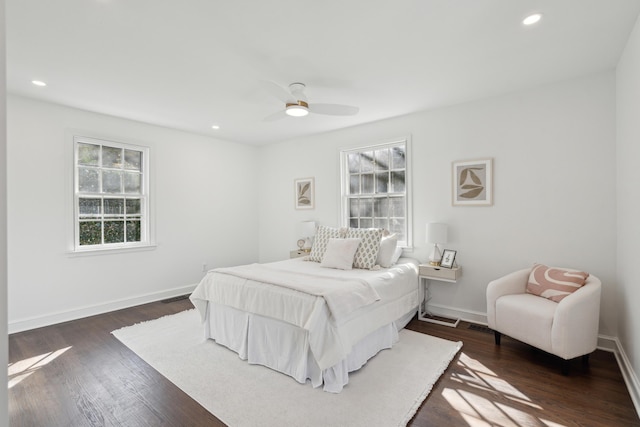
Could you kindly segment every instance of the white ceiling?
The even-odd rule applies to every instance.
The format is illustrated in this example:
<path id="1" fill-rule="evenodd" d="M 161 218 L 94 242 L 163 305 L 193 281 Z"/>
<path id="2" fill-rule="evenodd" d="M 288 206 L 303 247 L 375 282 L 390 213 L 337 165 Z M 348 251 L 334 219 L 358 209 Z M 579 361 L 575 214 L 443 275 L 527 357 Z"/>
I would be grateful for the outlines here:
<path id="1" fill-rule="evenodd" d="M 337 129 L 503 93 L 614 68 L 640 10 L 639 0 L 177 0 L 6 0 L 8 92 L 65 105 L 243 143 L 256 145 Z M 313 115 L 264 123 L 263 118 L 283 108 L 281 102 L 260 87 L 263 79 L 285 86 L 293 82 L 305 82 L 309 102 L 355 105 L 361 109 L 355 117 Z M 531 12 L 543 12 L 543 20 L 532 27 L 524 27 L 520 21 Z M 44 89 L 30 84 L 35 78 L 48 84 Z"/>

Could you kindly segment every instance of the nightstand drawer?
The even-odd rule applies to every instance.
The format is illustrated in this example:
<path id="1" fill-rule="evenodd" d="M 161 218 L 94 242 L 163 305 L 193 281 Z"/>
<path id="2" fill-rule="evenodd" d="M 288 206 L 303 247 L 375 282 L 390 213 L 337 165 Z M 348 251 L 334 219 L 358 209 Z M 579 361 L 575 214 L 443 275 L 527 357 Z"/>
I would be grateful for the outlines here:
<path id="1" fill-rule="evenodd" d="M 445 280 L 456 281 L 461 275 L 461 267 L 455 267 L 451 269 L 421 264 L 419 267 L 419 275 L 422 276 L 437 279 L 441 279 Z"/>
<path id="2" fill-rule="evenodd" d="M 310 252 L 308 252 L 301 250 L 293 250 L 291 251 L 290 252 L 290 258 L 294 258 L 303 257 L 309 255 Z"/>

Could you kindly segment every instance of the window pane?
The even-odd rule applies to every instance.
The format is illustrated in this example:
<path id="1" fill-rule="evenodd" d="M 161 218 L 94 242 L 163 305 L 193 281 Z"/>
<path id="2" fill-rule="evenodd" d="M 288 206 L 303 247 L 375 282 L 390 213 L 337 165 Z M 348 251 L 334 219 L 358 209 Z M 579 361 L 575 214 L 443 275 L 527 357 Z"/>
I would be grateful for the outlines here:
<path id="1" fill-rule="evenodd" d="M 81 217 L 89 215 L 101 215 L 101 199 L 93 198 L 79 198 L 79 213 Z"/>
<path id="2" fill-rule="evenodd" d="M 359 216 L 359 200 L 357 199 L 349 199 L 349 217 L 355 217 Z"/>
<path id="3" fill-rule="evenodd" d="M 360 194 L 360 176 L 358 175 L 350 175 L 349 190 L 349 194 Z"/>
<path id="4" fill-rule="evenodd" d="M 359 172 L 360 162 L 360 155 L 357 153 L 351 153 L 353 154 L 348 154 L 347 158 L 348 162 L 348 169 L 349 173 L 355 173 Z"/>
<path id="5" fill-rule="evenodd" d="M 142 161 L 142 152 L 138 151 L 130 150 L 124 150 L 125 159 L 124 168 L 131 170 L 141 171 Z"/>
<path id="6" fill-rule="evenodd" d="M 124 185 L 124 189 L 125 193 L 134 194 L 141 194 L 141 175 L 138 173 L 125 173 L 124 177 L 125 179 Z"/>
<path id="7" fill-rule="evenodd" d="M 405 154 L 405 147 L 403 146 L 401 147 L 394 147 L 390 150 L 392 150 L 392 169 L 403 169 L 406 167 Z"/>
<path id="8" fill-rule="evenodd" d="M 360 217 L 373 217 L 373 200 L 369 198 L 370 199 L 360 199 Z"/>
<path id="9" fill-rule="evenodd" d="M 122 193 L 122 173 L 118 171 L 109 171 L 103 170 L 103 193 Z"/>
<path id="10" fill-rule="evenodd" d="M 141 241 L 141 221 L 137 220 L 130 220 L 126 222 L 126 238 L 127 242 L 137 242 Z"/>
<path id="11" fill-rule="evenodd" d="M 103 146 L 102 149 L 102 166 L 108 168 L 122 168 L 122 152 L 123 150 L 119 148 Z"/>
<path id="12" fill-rule="evenodd" d="M 376 162 L 376 170 L 388 170 L 389 168 L 389 148 L 384 148 L 386 149 L 376 150 L 375 154 Z"/>
<path id="13" fill-rule="evenodd" d="M 111 216 L 115 215 L 124 216 L 124 199 L 108 199 L 104 198 L 104 207 L 105 215 L 111 215 Z"/>
<path id="14" fill-rule="evenodd" d="M 378 172 L 380 173 L 376 173 L 376 193 L 387 193 L 388 191 L 389 177 L 389 173 L 387 172 Z"/>
<path id="15" fill-rule="evenodd" d="M 88 192 L 97 193 L 100 191 L 99 184 L 99 171 L 95 169 L 79 168 L 78 171 L 78 188 L 79 192 Z"/>
<path id="16" fill-rule="evenodd" d="M 129 215 L 139 215 L 141 212 L 141 203 L 140 199 L 127 199 L 126 202 L 126 214 Z"/>
<path id="17" fill-rule="evenodd" d="M 124 242 L 124 221 L 104 221 L 104 239 L 105 243 L 119 243 Z"/>
<path id="18" fill-rule="evenodd" d="M 393 197 L 395 198 L 390 198 L 391 208 L 390 213 L 390 217 L 405 217 L 405 198 L 403 197 L 397 197 L 399 198 Z"/>
<path id="19" fill-rule="evenodd" d="M 360 224 L 359 228 L 373 228 L 373 223 L 372 219 L 360 219 Z"/>
<path id="20" fill-rule="evenodd" d="M 362 176 L 361 174 L 362 184 L 362 194 L 370 194 L 374 193 L 374 174 L 363 174 Z"/>
<path id="21" fill-rule="evenodd" d="M 91 144 L 78 143 L 78 164 L 83 165 L 95 166 L 99 166 L 99 160 L 100 146 Z"/>
<path id="22" fill-rule="evenodd" d="M 374 162 L 373 151 L 367 151 L 369 152 L 364 152 L 360 154 L 361 162 L 361 168 L 362 172 L 369 172 L 373 171 L 374 167 Z"/>
<path id="23" fill-rule="evenodd" d="M 352 228 L 359 228 L 359 223 L 358 218 L 351 218 L 350 221 L 350 225 L 348 225 Z"/>
<path id="24" fill-rule="evenodd" d="M 405 191 L 405 172 L 403 171 L 396 171 L 391 173 L 392 190 L 390 192 L 396 193 L 400 193 Z"/>
<path id="25" fill-rule="evenodd" d="M 381 228 L 387 230 L 388 230 L 389 223 L 388 219 L 384 218 L 374 218 L 374 228 Z"/>
<path id="26" fill-rule="evenodd" d="M 102 225 L 100 221 L 88 221 L 84 222 L 79 222 L 79 245 L 92 245 L 101 244 Z"/>
<path id="27" fill-rule="evenodd" d="M 386 198 L 376 198 L 374 201 L 374 216 L 377 217 L 382 217 L 387 218 L 390 216 L 389 213 L 389 199 L 385 197 Z"/>

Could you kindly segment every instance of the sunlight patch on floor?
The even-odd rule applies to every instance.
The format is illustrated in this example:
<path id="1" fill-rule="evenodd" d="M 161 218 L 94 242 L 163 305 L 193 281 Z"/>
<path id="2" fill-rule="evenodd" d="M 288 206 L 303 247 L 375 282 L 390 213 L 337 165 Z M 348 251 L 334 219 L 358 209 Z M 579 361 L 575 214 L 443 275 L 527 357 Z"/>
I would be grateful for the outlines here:
<path id="1" fill-rule="evenodd" d="M 465 373 L 455 372 L 451 374 L 451 380 L 461 384 L 461 388 L 446 388 L 442 391 L 442 395 L 447 401 L 460 415 L 470 427 L 498 426 L 503 427 L 523 427 L 544 425 L 550 427 L 566 427 L 566 426 L 532 415 L 531 410 L 542 411 L 542 407 L 534 403 L 524 394 L 481 363 L 469 357 L 465 353 L 461 353 L 457 365 L 464 369 Z M 501 400 L 507 399 L 520 406 L 524 406 L 523 410 L 495 400 L 499 396 Z M 463 384 L 467 389 L 462 388 Z M 468 391 L 470 387 L 473 391 Z"/>
<path id="2" fill-rule="evenodd" d="M 71 346 L 51 352 L 18 361 L 13 363 L 8 364 L 8 389 L 10 389 L 34 373 L 34 372 L 43 367 L 71 348 Z"/>

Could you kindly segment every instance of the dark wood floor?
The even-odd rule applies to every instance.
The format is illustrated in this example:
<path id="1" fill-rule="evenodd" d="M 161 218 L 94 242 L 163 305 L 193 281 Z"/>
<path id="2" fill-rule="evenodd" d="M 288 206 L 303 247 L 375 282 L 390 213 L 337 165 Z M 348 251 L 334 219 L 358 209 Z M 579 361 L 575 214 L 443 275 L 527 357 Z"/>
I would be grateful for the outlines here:
<path id="1" fill-rule="evenodd" d="M 225 426 L 219 420 L 150 367 L 109 333 L 115 329 L 192 308 L 188 299 L 169 303 L 158 302 L 9 336 L 9 408 L 10 426 Z M 559 360 L 504 336 L 500 347 L 494 346 L 493 335 L 462 322 L 456 329 L 413 320 L 408 327 L 413 330 L 448 339 L 464 341 L 463 347 L 409 425 L 414 427 L 485 426 L 549 427 L 572 426 L 640 426 L 640 422 L 625 386 L 613 354 L 596 350 L 586 368 L 577 360 L 572 364 L 570 376 L 561 376 Z"/>

